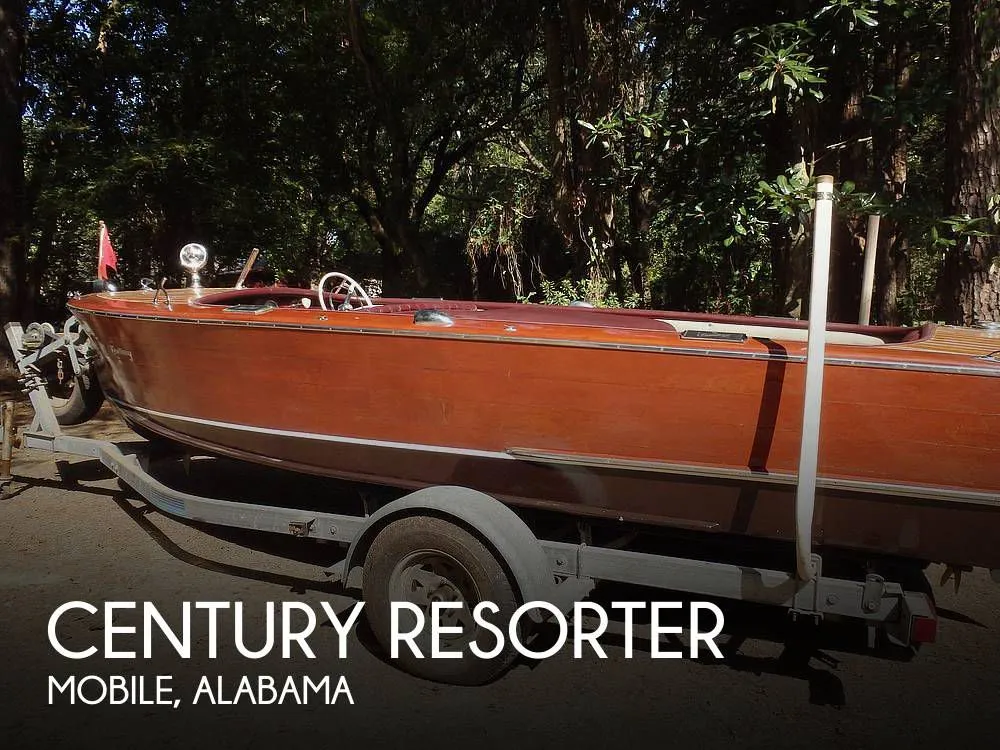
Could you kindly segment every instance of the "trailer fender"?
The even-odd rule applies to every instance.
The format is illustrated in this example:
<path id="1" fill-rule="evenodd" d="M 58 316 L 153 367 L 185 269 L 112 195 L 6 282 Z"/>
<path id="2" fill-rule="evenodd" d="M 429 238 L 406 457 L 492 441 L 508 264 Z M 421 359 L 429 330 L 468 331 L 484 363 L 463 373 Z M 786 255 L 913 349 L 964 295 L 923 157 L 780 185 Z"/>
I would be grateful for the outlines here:
<path id="1" fill-rule="evenodd" d="M 415 491 L 380 508 L 369 517 L 364 528 L 350 544 L 345 558 L 331 573 L 339 573 L 345 588 L 360 588 L 363 562 L 373 540 L 384 527 L 399 518 L 418 515 L 431 515 L 443 518 L 463 527 L 477 535 L 507 569 L 521 602 L 544 601 L 566 610 L 568 598 L 576 598 L 593 586 L 591 581 L 588 586 L 557 584 L 549 560 L 537 539 L 525 523 L 507 506 L 487 494 L 461 486 L 436 486 Z M 532 611 L 532 619 L 540 620 L 545 618 Z"/>

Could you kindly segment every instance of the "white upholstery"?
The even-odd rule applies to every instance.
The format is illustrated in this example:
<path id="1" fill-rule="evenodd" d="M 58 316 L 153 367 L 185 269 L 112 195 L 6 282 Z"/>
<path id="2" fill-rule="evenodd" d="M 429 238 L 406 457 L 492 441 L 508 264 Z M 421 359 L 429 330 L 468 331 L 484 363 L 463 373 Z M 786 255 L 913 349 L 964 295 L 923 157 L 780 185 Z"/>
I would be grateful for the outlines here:
<path id="1" fill-rule="evenodd" d="M 778 326 L 769 326 L 683 320 L 656 319 L 672 326 L 680 333 L 687 331 L 707 331 L 743 334 L 752 338 L 760 338 L 783 341 L 807 342 L 808 329 L 797 329 Z M 881 345 L 885 343 L 881 338 L 865 334 L 848 332 L 826 331 L 826 342 L 830 344 L 861 345 Z"/>

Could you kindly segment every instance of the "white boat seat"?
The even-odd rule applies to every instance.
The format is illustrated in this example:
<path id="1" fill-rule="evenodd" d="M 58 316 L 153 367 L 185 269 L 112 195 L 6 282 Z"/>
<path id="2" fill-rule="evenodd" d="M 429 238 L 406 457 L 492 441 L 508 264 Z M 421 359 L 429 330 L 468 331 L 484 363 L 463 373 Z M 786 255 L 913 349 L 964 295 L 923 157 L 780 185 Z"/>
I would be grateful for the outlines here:
<path id="1" fill-rule="evenodd" d="M 682 334 L 687 331 L 698 331 L 743 334 L 750 338 L 768 339 L 778 341 L 807 342 L 808 330 L 774 326 L 754 325 L 700 321 L 664 319 L 657 318 L 658 321 L 669 325 Z M 867 346 L 885 344 L 884 340 L 876 336 L 852 332 L 826 331 L 826 344 L 860 345 Z"/>

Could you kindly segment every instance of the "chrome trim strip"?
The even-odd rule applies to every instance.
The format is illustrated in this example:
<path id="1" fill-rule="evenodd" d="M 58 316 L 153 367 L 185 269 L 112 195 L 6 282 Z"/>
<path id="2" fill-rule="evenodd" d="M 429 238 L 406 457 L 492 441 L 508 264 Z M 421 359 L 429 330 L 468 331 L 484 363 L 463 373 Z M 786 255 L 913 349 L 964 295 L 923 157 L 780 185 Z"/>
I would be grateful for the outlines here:
<path id="1" fill-rule="evenodd" d="M 440 446 L 338 436 L 253 426 L 166 413 L 127 403 L 109 396 L 109 400 L 121 408 L 140 412 L 155 417 L 224 429 L 262 434 L 276 434 L 285 437 L 343 444 L 351 444 L 390 449 L 412 450 L 424 452 L 443 453 L 502 460 L 516 460 L 514 457 L 502 452 L 487 451 L 446 446 Z"/>
<path id="2" fill-rule="evenodd" d="M 794 486 L 797 477 L 790 473 L 766 473 L 743 469 L 703 466 L 656 461 L 619 459 L 573 454 L 565 454 L 526 448 L 511 448 L 503 452 L 319 434 L 299 431 L 266 428 L 172 414 L 128 404 L 112 397 L 107 397 L 117 406 L 126 410 L 133 410 L 156 417 L 225 429 L 263 434 L 275 434 L 291 438 L 392 449 L 449 454 L 507 461 L 524 461 L 620 470 L 663 473 L 693 477 Z M 891 483 L 870 482 L 819 477 L 817 486 L 825 489 L 852 491 L 885 495 L 904 496 L 910 499 L 951 502 L 1000 508 L 1000 496 L 983 492 Z"/>
<path id="3" fill-rule="evenodd" d="M 76 309 L 70 306 L 76 315 L 89 315 L 146 321 L 216 326 L 233 326 L 333 333 L 442 339 L 459 339 L 469 341 L 568 347 L 713 357 L 748 360 L 805 363 L 805 356 L 793 356 L 762 352 L 743 352 L 727 350 L 640 344 L 622 344 L 576 340 L 442 332 L 426 330 L 377 329 L 308 324 L 270 323 L 261 320 L 245 321 L 206 320 Z M 836 357 L 826 357 L 826 365 L 910 371 L 943 374 L 961 374 L 1000 377 L 1000 367 L 949 365 L 930 365 L 907 362 Z"/>
<path id="4" fill-rule="evenodd" d="M 374 335 L 394 337 L 409 337 L 451 340 L 456 339 L 476 342 L 493 343 L 526 344 L 658 353 L 670 353 L 758 360 L 775 360 L 791 362 L 805 362 L 805 356 L 793 357 L 785 355 L 775 355 L 769 352 L 742 352 L 727 350 L 636 344 L 622 344 L 573 340 L 462 333 L 447 333 L 430 330 L 408 329 L 386 329 L 308 324 L 270 323 L 258 320 L 236 321 L 206 320 L 82 310 L 82 314 L 144 321 L 215 326 L 228 326 L 251 327 L 359 335 Z"/>

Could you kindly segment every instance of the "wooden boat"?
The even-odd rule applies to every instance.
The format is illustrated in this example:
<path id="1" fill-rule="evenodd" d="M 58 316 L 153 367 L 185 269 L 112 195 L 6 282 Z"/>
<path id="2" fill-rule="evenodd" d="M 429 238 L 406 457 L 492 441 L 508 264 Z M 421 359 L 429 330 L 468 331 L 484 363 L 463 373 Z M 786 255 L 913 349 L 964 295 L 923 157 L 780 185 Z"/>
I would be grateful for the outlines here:
<path id="1" fill-rule="evenodd" d="M 202 450 L 293 470 L 409 488 L 447 484 L 474 487 L 516 507 L 550 509 L 584 517 L 777 541 L 793 539 L 796 472 L 802 426 L 807 322 L 788 319 L 433 299 L 368 298 L 356 282 L 342 275 L 347 293 L 278 287 L 97 292 L 70 301 L 69 308 L 97 347 L 101 388 L 127 422 L 136 428 Z M 817 549 L 1000 569 L 1000 330 L 940 326 L 892 327 L 828 324 L 813 541 Z"/>

